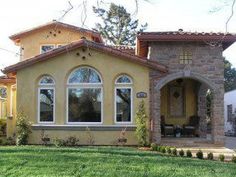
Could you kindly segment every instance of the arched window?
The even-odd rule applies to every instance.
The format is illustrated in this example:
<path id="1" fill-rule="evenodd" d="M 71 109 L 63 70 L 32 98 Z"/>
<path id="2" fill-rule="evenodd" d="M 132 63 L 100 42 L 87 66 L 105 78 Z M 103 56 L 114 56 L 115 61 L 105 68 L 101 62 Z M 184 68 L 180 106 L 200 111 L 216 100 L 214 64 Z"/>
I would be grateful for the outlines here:
<path id="1" fill-rule="evenodd" d="M 38 87 L 38 122 L 41 123 L 53 123 L 55 120 L 55 83 L 52 77 L 47 75 L 48 76 L 44 76 L 40 79 Z"/>
<path id="2" fill-rule="evenodd" d="M 76 69 L 70 74 L 70 75 L 68 79 L 67 94 L 67 111 L 68 123 L 102 123 L 102 99 L 103 101 L 102 94 L 102 81 L 101 77 L 97 71 L 89 67 L 80 67 Z"/>
<path id="3" fill-rule="evenodd" d="M 118 123 L 132 123 L 133 102 L 132 99 L 132 80 L 129 76 L 125 75 L 122 75 L 118 77 L 115 82 L 115 122 Z"/>

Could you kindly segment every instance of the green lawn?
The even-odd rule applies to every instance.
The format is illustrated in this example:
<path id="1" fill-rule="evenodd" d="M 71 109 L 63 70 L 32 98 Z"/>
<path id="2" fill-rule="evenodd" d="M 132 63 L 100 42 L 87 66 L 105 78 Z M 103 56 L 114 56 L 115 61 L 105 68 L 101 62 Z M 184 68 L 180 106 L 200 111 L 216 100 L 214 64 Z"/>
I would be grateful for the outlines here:
<path id="1" fill-rule="evenodd" d="M 64 177 L 83 177 L 87 176 L 96 177 L 121 177 L 125 176 L 130 177 L 152 177 L 156 176 L 160 177 L 169 176 L 178 177 L 176 176 L 190 177 L 194 176 L 199 177 L 207 176 L 222 177 L 236 176 L 236 164 L 230 163 L 224 163 L 212 161 L 175 157 L 163 156 L 159 155 L 154 152 L 143 152 L 133 148 L 101 147 L 90 147 L 68 148 L 45 147 L 39 146 L 33 146 L 17 147 L 11 146 L 13 147 L 0 147 L 0 176 L 3 177 L 22 176 L 31 177 L 35 176 Z"/>

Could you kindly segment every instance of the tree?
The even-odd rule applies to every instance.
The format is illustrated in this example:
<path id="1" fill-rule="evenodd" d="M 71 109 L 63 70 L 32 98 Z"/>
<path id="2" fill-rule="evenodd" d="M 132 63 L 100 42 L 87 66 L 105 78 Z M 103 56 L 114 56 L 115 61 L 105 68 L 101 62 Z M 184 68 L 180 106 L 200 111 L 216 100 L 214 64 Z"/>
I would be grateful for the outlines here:
<path id="1" fill-rule="evenodd" d="M 113 3 L 111 3 L 108 11 L 102 8 L 99 8 L 93 7 L 93 10 L 95 14 L 102 19 L 103 23 L 104 24 L 98 23 L 96 23 L 96 27 L 95 30 L 96 30 L 101 33 L 101 34 L 105 39 L 108 44 L 117 45 L 135 45 L 135 40 L 137 33 L 137 32 L 141 32 L 145 30 L 147 27 L 147 22 L 145 25 L 141 25 L 141 29 L 138 29 L 139 21 L 137 20 L 133 20 L 130 15 L 123 6 L 117 5 Z"/>
<path id="2" fill-rule="evenodd" d="M 236 69 L 232 67 L 232 65 L 228 60 L 224 59 L 224 82 L 225 92 L 226 92 L 236 89 Z"/>
<path id="3" fill-rule="evenodd" d="M 147 145 L 147 138 L 148 134 L 147 127 L 147 122 L 148 118 L 145 110 L 145 104 L 143 100 L 139 103 L 138 110 L 136 114 L 136 123 L 137 127 L 136 130 L 136 134 L 138 141 L 139 145 L 143 146 Z"/>

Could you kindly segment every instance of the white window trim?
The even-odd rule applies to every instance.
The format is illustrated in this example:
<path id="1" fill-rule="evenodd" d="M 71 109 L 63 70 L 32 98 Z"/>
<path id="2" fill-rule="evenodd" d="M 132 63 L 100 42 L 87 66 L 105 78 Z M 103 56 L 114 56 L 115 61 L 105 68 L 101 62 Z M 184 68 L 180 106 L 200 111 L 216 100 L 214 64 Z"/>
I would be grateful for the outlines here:
<path id="1" fill-rule="evenodd" d="M 95 70 L 94 68 L 87 66 L 83 66 L 76 68 L 72 71 L 71 72 L 69 76 L 68 75 L 67 84 L 69 86 L 73 85 L 75 86 L 88 85 L 92 85 L 90 86 L 95 85 L 100 85 L 98 84 L 102 85 L 103 83 L 102 77 L 101 77 L 100 73 Z M 83 68 L 87 68 L 93 70 L 97 75 L 98 73 L 99 79 L 100 77 L 101 82 L 97 83 L 69 83 L 70 78 L 71 76 L 76 70 L 81 69 Z"/>
<path id="2" fill-rule="evenodd" d="M 41 55 L 42 54 L 43 54 L 42 50 L 42 46 L 53 46 L 54 48 L 52 50 L 56 48 L 57 45 L 53 44 L 41 44 L 40 47 L 39 51 Z M 45 53 L 45 52 L 44 51 L 44 53 Z"/>
<path id="3" fill-rule="evenodd" d="M 114 101 L 114 109 L 115 107 L 114 112 L 114 120 L 115 124 L 133 124 L 133 88 L 131 86 L 115 86 L 114 93 L 114 98 L 115 96 Z M 131 99 L 131 120 L 129 121 L 121 121 L 123 122 L 117 121 L 116 117 L 117 111 L 116 100 L 117 102 L 116 95 L 116 90 L 119 89 L 131 89 L 131 97 L 130 95 Z M 126 84 L 124 83 L 122 84 L 125 85 L 127 84 L 128 85 L 126 82 Z"/>
<path id="4" fill-rule="evenodd" d="M 132 85 L 133 83 L 133 79 L 132 81 L 131 77 L 127 76 L 129 75 L 123 74 L 121 75 L 119 75 L 115 81 L 115 84 L 118 85 Z M 123 76 L 127 77 L 130 81 L 130 83 L 119 83 L 117 82 L 120 77 L 124 77 Z"/>
<path id="5" fill-rule="evenodd" d="M 50 85 L 51 86 L 47 85 L 41 86 L 43 85 L 39 86 L 38 91 L 38 112 L 37 110 L 38 114 L 38 123 L 41 124 L 55 124 L 55 114 L 56 110 L 55 105 L 55 87 L 53 87 Z M 43 89 L 52 89 L 53 91 L 53 121 L 40 121 L 40 91 Z"/>
<path id="6" fill-rule="evenodd" d="M 49 75 L 44 75 L 44 77 L 43 75 L 39 81 L 39 84 L 37 85 L 42 86 L 55 86 L 55 80 Z M 41 83 L 41 81 L 46 77 L 50 77 L 53 81 L 53 83 Z"/>
<path id="7" fill-rule="evenodd" d="M 13 115 L 13 89 L 14 85 L 13 84 L 10 88 L 10 117 L 14 116 Z"/>
<path id="8" fill-rule="evenodd" d="M 103 106 L 103 89 L 102 84 L 98 83 L 100 84 L 96 84 L 96 86 L 93 84 L 78 84 L 74 85 L 70 86 L 72 85 L 67 86 L 66 95 L 67 99 L 66 97 L 66 124 L 71 125 L 84 125 L 82 126 L 91 125 L 99 125 L 103 124 L 103 109 L 104 111 Z M 101 89 L 101 121 L 99 122 L 69 122 L 69 106 L 68 108 L 69 104 L 69 89 L 92 89 L 95 88 Z"/>

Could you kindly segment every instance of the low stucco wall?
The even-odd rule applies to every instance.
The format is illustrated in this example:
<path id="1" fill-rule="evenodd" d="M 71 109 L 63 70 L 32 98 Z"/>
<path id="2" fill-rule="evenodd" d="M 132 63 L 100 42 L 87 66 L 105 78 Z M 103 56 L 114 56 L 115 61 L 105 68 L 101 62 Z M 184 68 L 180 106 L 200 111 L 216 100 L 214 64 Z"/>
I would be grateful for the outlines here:
<path id="1" fill-rule="evenodd" d="M 118 138 L 120 138 L 122 129 L 120 128 L 104 128 L 100 127 L 90 128 L 90 131 L 87 131 L 85 127 L 60 127 L 54 128 L 56 127 L 49 128 L 33 127 L 33 131 L 31 135 L 30 134 L 29 142 L 32 144 L 42 144 L 42 136 L 50 138 L 50 142 L 49 142 L 51 145 L 56 138 L 66 140 L 70 137 L 75 137 L 79 140 L 78 144 L 81 145 L 90 145 L 89 141 L 92 139 L 94 142 L 93 146 L 94 145 L 118 145 Z M 137 139 L 135 133 L 135 128 L 133 127 L 131 128 L 127 128 L 126 132 L 125 133 L 125 138 L 127 139 L 127 143 L 124 144 L 127 145 L 137 145 Z"/>
<path id="2" fill-rule="evenodd" d="M 97 70 L 101 75 L 103 82 L 103 120 L 102 125 L 116 125 L 114 118 L 115 115 L 114 110 L 114 101 L 115 79 L 122 74 L 126 74 L 132 78 L 133 82 L 132 86 L 133 90 L 133 110 L 132 114 L 133 118 L 133 122 L 128 125 L 135 125 L 135 115 L 139 103 L 144 99 L 147 115 L 149 115 L 149 70 L 147 67 L 119 58 L 109 55 L 90 49 L 83 50 L 81 49 L 76 49 L 76 50 L 42 62 L 33 65 L 17 72 L 17 108 L 25 113 L 33 124 L 38 124 L 37 119 L 37 108 L 38 82 L 41 77 L 46 74 L 51 75 L 55 81 L 55 94 L 56 100 L 55 105 L 56 109 L 55 114 L 55 125 L 67 125 L 66 105 L 66 101 L 67 79 L 72 70 L 80 66 L 88 66 Z M 96 136 L 96 142 L 99 144 L 110 144 L 116 138 L 120 131 L 115 132 L 113 131 L 100 131 L 94 133 Z M 78 134 L 81 139 L 81 142 L 84 142 L 84 131 L 72 131 L 68 130 L 59 130 L 55 131 L 50 130 L 50 136 L 64 139 L 70 135 Z M 39 139 L 40 130 L 33 130 L 33 132 L 30 136 L 29 142 L 34 144 L 42 141 Z M 128 132 L 127 136 L 129 136 L 128 140 L 130 145 L 137 144 L 135 136 L 133 132 Z M 147 98 L 136 98 L 136 92 L 147 92 Z"/>

